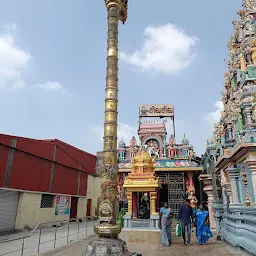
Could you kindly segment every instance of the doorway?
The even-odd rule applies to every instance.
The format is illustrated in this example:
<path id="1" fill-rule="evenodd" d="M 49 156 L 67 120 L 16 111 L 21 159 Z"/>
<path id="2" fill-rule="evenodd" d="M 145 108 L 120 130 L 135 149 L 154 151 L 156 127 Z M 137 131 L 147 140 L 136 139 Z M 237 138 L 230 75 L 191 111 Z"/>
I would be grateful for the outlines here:
<path id="1" fill-rule="evenodd" d="M 168 186 L 167 184 L 163 184 L 161 185 L 160 194 L 159 200 L 158 204 L 159 203 L 158 205 L 159 209 L 164 206 L 165 201 L 166 202 L 168 203 L 169 199 L 168 201 Z"/>
<path id="2" fill-rule="evenodd" d="M 91 216 L 92 201 L 92 200 L 93 199 L 87 199 L 87 210 L 86 215 L 87 217 Z"/>
<path id="3" fill-rule="evenodd" d="M 77 216 L 78 198 L 79 197 L 71 197 L 71 202 L 70 215 L 70 219 L 75 219 Z"/>

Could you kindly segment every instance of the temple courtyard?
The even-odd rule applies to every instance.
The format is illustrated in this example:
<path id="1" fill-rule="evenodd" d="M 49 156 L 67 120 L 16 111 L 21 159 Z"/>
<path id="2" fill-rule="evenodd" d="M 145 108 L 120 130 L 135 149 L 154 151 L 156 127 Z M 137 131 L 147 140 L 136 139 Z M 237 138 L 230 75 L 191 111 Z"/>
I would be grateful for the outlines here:
<path id="1" fill-rule="evenodd" d="M 235 255 L 240 256 L 244 256 L 249 255 L 243 252 L 238 252 L 232 249 L 232 247 L 220 241 L 217 241 L 215 237 L 209 241 L 208 245 L 204 246 L 198 246 L 195 235 L 193 233 L 192 238 L 192 242 L 190 247 L 183 245 L 183 240 L 175 235 L 173 235 L 173 245 L 170 247 L 164 247 L 160 245 L 140 244 L 128 244 L 129 251 L 134 252 L 140 253 L 144 256 L 165 256 L 169 255 L 176 256 L 196 255 L 213 256 L 231 256 Z M 93 237 L 92 235 L 84 240 L 77 241 L 70 244 L 66 246 L 45 254 L 40 254 L 43 256 L 81 256 L 84 249 L 88 243 Z"/>

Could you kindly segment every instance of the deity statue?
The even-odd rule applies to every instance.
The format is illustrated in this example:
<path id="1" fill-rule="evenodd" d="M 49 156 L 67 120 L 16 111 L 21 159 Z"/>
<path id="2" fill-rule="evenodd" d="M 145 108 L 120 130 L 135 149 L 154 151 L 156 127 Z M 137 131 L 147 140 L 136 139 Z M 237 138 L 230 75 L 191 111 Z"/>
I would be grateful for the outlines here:
<path id="1" fill-rule="evenodd" d="M 251 54 L 253 64 L 256 65 L 256 43 L 255 39 L 251 39 L 250 42 L 251 49 L 251 53 L 252 55 Z"/>
<path id="2" fill-rule="evenodd" d="M 246 18 L 246 28 L 249 34 L 251 35 L 255 33 L 255 20 L 253 15 L 248 15 Z"/>
<path id="3" fill-rule="evenodd" d="M 191 161 L 194 155 L 194 152 L 192 148 L 190 148 L 188 152 L 189 160 L 190 161 Z"/>
<path id="4" fill-rule="evenodd" d="M 196 209 L 197 207 L 198 200 L 197 200 L 196 196 L 195 196 L 193 191 L 191 191 L 189 196 L 188 199 L 190 200 L 190 204 L 193 209 Z"/>
<path id="5" fill-rule="evenodd" d="M 252 114 L 252 119 L 253 117 L 254 122 L 256 122 L 256 106 L 254 106 Z"/>
<path id="6" fill-rule="evenodd" d="M 158 147 L 157 142 L 153 142 L 151 139 L 147 144 L 147 152 L 152 158 L 152 156 L 159 157 L 159 151 Z"/>
<path id="7" fill-rule="evenodd" d="M 172 134 L 169 139 L 169 144 L 171 145 L 175 145 L 176 143 L 175 138 Z"/>
<path id="8" fill-rule="evenodd" d="M 240 57 L 240 68 L 241 72 L 246 72 L 246 61 L 244 55 L 241 53 L 239 57 Z"/>
<path id="9" fill-rule="evenodd" d="M 169 157 L 173 158 L 176 154 L 175 145 L 169 145 L 167 149 L 168 149 L 168 157 Z"/>

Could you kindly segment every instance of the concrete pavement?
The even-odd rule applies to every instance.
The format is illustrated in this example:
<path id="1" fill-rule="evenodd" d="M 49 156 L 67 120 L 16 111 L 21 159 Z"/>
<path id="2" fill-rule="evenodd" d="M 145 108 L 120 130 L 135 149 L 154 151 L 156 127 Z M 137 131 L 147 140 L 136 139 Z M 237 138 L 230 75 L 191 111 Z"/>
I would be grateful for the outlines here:
<path id="1" fill-rule="evenodd" d="M 185 246 L 184 247 L 182 238 L 177 237 L 173 234 L 173 245 L 169 247 L 164 247 L 160 245 L 140 244 L 142 245 L 134 244 L 128 244 L 128 248 L 130 252 L 135 252 L 140 253 L 144 256 L 165 256 L 169 255 L 176 256 L 188 256 L 195 255 L 202 256 L 200 255 L 209 256 L 246 256 L 247 254 L 240 252 L 234 252 L 230 246 L 220 241 L 216 241 L 216 237 L 212 238 L 206 246 L 199 246 L 196 240 L 195 235 L 192 235 L 192 243 L 191 247 Z M 41 256 L 81 256 L 84 249 L 88 243 L 93 237 L 88 238 L 83 240 L 77 241 L 57 250 L 50 252 L 46 254 L 41 254 Z"/>
<path id="2" fill-rule="evenodd" d="M 83 239 L 94 234 L 94 221 L 89 221 L 87 222 L 72 222 L 68 225 L 66 224 L 60 227 L 56 227 L 44 228 L 35 231 L 35 233 L 30 237 L 24 239 L 24 247 L 23 244 L 23 240 L 21 237 L 28 235 L 28 231 L 21 233 L 17 233 L 0 238 L 0 256 L 31 256 L 36 255 L 50 251 L 56 248 L 62 247 L 68 243 L 78 240 Z M 24 248 L 22 253 L 22 247 Z"/>

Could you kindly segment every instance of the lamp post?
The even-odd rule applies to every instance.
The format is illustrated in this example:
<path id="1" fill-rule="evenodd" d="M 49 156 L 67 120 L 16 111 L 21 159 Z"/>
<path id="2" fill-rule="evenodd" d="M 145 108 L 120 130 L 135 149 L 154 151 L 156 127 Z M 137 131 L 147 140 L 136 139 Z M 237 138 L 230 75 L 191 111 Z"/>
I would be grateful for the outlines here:
<path id="1" fill-rule="evenodd" d="M 107 57 L 106 78 L 105 101 L 104 135 L 103 165 L 101 171 L 101 194 L 99 200 L 99 219 L 100 223 L 94 227 L 94 231 L 99 237 L 91 241 L 88 245 L 83 255 L 86 256 L 109 255 L 130 255 L 125 244 L 122 240 L 116 239 L 122 228 L 116 223 L 119 207 L 117 196 L 118 192 L 117 188 L 118 184 L 117 174 L 118 172 L 117 147 L 117 132 L 118 100 L 118 26 L 120 21 L 124 24 L 127 18 L 128 0 L 105 0 L 105 4 L 107 9 L 108 17 Z"/>

